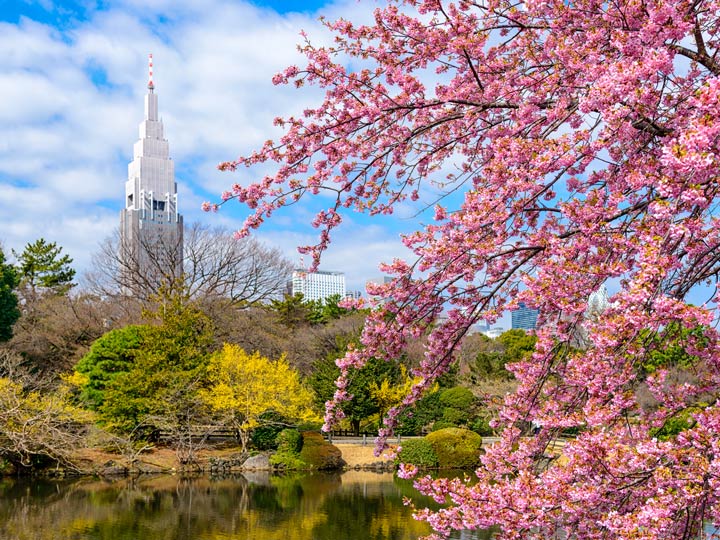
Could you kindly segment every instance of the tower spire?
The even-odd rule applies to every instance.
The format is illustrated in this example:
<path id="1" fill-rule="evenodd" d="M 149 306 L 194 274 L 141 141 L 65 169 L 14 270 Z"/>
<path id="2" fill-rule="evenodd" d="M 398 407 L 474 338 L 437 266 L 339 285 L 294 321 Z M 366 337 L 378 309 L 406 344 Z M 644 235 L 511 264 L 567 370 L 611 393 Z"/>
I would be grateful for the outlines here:
<path id="1" fill-rule="evenodd" d="M 148 86 L 149 92 L 152 93 L 154 89 L 153 74 L 153 60 L 152 53 L 150 53 L 148 57 L 148 73 L 149 71 Z"/>

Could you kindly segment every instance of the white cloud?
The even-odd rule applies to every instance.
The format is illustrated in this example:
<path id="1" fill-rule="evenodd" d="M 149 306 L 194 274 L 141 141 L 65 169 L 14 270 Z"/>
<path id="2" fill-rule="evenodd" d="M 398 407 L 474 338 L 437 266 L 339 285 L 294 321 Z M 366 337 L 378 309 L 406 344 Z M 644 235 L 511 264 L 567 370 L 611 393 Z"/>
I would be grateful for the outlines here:
<path id="1" fill-rule="evenodd" d="M 243 2 L 224 0 L 125 0 L 111 3 L 109 9 L 90 11 L 86 21 L 70 21 L 60 29 L 23 17 L 18 24 L 0 23 L 0 131 L 5 135 L 0 138 L 0 241 L 8 252 L 41 237 L 57 242 L 74 258 L 77 270 L 86 270 L 98 243 L 118 226 L 128 163 L 143 113 L 147 52 L 154 55 L 156 90 L 172 157 L 176 164 L 182 211 L 187 222 L 200 220 L 237 229 L 244 214 L 234 202 L 215 216 L 199 211 L 201 201 L 216 197 L 234 181 L 247 182 L 250 176 L 246 171 L 233 175 L 216 171 L 217 163 L 246 154 L 280 133 L 272 124 L 273 117 L 294 114 L 319 101 L 319 90 L 272 86 L 271 76 L 291 64 L 303 65 L 303 58 L 296 48 L 305 29 L 315 43 L 328 42 L 329 36 L 313 14 L 292 13 L 284 15 Z M 360 289 L 367 278 L 378 276 L 377 263 L 397 256 L 404 249 L 394 233 L 380 227 L 369 228 L 350 222 L 337 232 L 337 237 L 322 266 L 347 272 L 349 286 Z M 313 230 L 304 226 L 312 217 L 312 203 L 279 213 L 276 221 L 257 235 L 281 248 L 297 261 L 296 245 L 314 242 Z M 341 15 L 353 19 L 371 17 L 373 4 L 347 0 L 330 4 L 322 10 L 330 20 Z"/>

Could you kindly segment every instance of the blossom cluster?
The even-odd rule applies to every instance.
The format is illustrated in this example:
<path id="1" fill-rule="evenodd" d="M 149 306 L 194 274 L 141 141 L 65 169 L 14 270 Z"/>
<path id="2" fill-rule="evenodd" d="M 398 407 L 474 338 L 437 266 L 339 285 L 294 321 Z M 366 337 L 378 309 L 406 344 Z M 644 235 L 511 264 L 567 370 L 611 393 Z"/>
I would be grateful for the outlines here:
<path id="1" fill-rule="evenodd" d="M 292 66 L 274 79 L 275 84 L 317 85 L 326 91 L 322 102 L 299 117 L 277 119 L 285 134 L 249 155 L 220 166 L 228 171 L 274 161 L 274 172 L 250 186 L 235 185 L 221 199 L 243 202 L 251 211 L 240 232 L 246 234 L 283 206 L 323 191 L 333 192 L 332 203 L 315 217 L 319 242 L 302 248 L 317 263 L 346 211 L 388 215 L 398 204 L 436 200 L 439 190 L 464 194 L 461 203 L 450 197 L 437 203 L 431 223 L 402 239 L 416 260 L 390 262 L 382 267 L 393 282 L 372 287 L 373 304 L 359 345 L 337 362 L 341 370 L 335 399 L 327 405 L 327 426 L 341 418 L 350 373 L 373 357 L 396 361 L 410 342 L 425 337 L 425 358 L 413 373 L 419 380 L 401 406 L 389 411 L 380 444 L 396 424 L 402 408 L 411 406 L 451 364 L 469 329 L 480 320 L 492 321 L 521 302 L 540 311 L 535 354 L 511 366 L 518 389 L 507 397 L 496 423 L 502 438 L 483 455 L 477 482 L 419 479 L 417 488 L 448 505 L 439 511 L 417 510 L 441 536 L 453 530 L 497 526 L 499 538 L 675 539 L 696 537 L 706 520 L 720 524 L 720 406 L 720 336 L 715 328 L 720 249 L 720 61 L 720 2 L 716 0 L 653 0 L 641 2 L 466 0 L 388 0 L 367 26 L 343 20 L 325 23 L 337 36 L 332 47 L 303 46 L 308 66 Z M 588 296 L 607 282 L 614 290 L 609 309 L 599 317 L 586 318 Z M 579 434 L 567 442 L 561 459 L 548 468 L 537 466 L 551 440 L 570 429 Z M 536 437 L 527 436 L 532 420 L 543 426 Z M 706 301 L 689 301 L 698 290 L 708 291 Z"/>

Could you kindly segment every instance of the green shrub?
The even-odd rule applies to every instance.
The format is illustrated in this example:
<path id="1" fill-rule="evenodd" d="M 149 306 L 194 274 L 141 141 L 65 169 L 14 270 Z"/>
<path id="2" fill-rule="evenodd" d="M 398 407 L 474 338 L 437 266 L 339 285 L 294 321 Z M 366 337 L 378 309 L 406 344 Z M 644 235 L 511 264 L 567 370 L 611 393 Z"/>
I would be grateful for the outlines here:
<path id="1" fill-rule="evenodd" d="M 307 468 L 307 467 L 300 457 L 300 452 L 303 445 L 303 438 L 297 430 L 293 429 L 284 429 L 276 436 L 277 452 L 270 456 L 269 460 L 271 465 L 277 468 L 289 470 L 299 470 Z"/>
<path id="2" fill-rule="evenodd" d="M 476 433 L 467 429 L 455 428 L 446 428 L 431 433 L 425 437 L 437 456 L 438 464 L 439 468 L 472 468 L 477 466 L 482 444 L 482 437 Z"/>
<path id="3" fill-rule="evenodd" d="M 691 428 L 695 425 L 695 420 L 692 415 L 702 410 L 706 404 L 702 404 L 696 407 L 691 407 L 672 416 L 666 419 L 662 427 L 651 430 L 651 435 L 663 441 L 673 440 L 681 432 Z"/>
<path id="4" fill-rule="evenodd" d="M 322 425 L 322 421 L 306 421 L 298 424 L 296 428 L 299 432 L 312 431 L 320 431 Z"/>
<path id="5" fill-rule="evenodd" d="M 262 424 L 251 432 L 251 443 L 254 448 L 261 451 L 268 450 L 272 450 L 276 449 L 278 444 L 276 439 L 280 432 L 284 430 L 283 424 L 287 424 L 287 420 L 279 414 L 273 411 L 268 411 L 260 415 L 259 419 Z"/>
<path id="6" fill-rule="evenodd" d="M 466 410 L 470 409 L 476 399 L 470 390 L 464 387 L 453 387 L 440 392 L 439 399 L 441 405 L 457 409 Z"/>
<path id="7" fill-rule="evenodd" d="M 307 466 L 307 468 L 320 470 L 335 469 L 341 468 L 344 463 L 339 449 L 335 446 L 327 442 L 319 432 L 302 432 L 302 447 L 300 451 L 300 458 Z"/>
<path id="8" fill-rule="evenodd" d="M 143 342 L 147 334 L 147 327 L 138 325 L 131 325 L 119 329 L 111 330 L 93 342 L 88 353 L 75 365 L 75 371 L 85 377 L 80 389 L 80 400 L 91 410 L 97 411 L 106 399 L 106 389 L 117 376 L 128 372 L 133 368 L 138 351 L 143 346 Z"/>
<path id="9" fill-rule="evenodd" d="M 439 430 L 451 428 L 455 428 L 457 427 L 454 423 L 445 421 L 446 420 L 438 420 L 433 423 L 433 424 L 431 428 L 431 432 L 434 432 Z"/>
<path id="10" fill-rule="evenodd" d="M 270 456 L 269 461 L 272 466 L 279 469 L 290 470 L 302 470 L 307 468 L 306 464 L 300 459 L 298 454 L 278 451 Z"/>
<path id="11" fill-rule="evenodd" d="M 469 416 L 468 412 L 466 410 L 458 409 L 450 407 L 446 407 L 443 411 L 442 421 L 446 422 L 455 426 L 463 425 L 467 423 Z"/>
<path id="12" fill-rule="evenodd" d="M 283 429 L 278 435 L 276 439 L 277 443 L 278 452 L 286 452 L 299 455 L 303 445 L 303 437 L 296 429 Z"/>
<path id="13" fill-rule="evenodd" d="M 493 436 L 494 432 L 489 423 L 489 419 L 481 416 L 477 416 L 471 423 L 469 427 L 473 431 L 477 433 L 482 436 Z"/>
<path id="14" fill-rule="evenodd" d="M 429 442 L 424 438 L 420 439 L 411 439 L 403 441 L 401 445 L 401 450 L 396 459 L 396 464 L 403 463 L 412 464 L 421 469 L 434 468 L 438 467 L 438 458 Z"/>
<path id="15" fill-rule="evenodd" d="M 398 427 L 394 430 L 397 435 L 410 436 L 420 435 L 425 424 L 422 417 L 410 413 L 413 411 L 406 411 L 401 414 Z"/>

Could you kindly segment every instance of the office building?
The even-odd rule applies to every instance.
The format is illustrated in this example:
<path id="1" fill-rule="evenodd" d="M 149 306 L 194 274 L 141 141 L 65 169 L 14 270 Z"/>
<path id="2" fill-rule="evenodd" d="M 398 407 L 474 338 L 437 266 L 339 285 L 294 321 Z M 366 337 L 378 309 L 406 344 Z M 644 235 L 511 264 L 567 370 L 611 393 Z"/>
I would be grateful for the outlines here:
<path id="1" fill-rule="evenodd" d="M 535 309 L 530 308 L 521 302 L 516 310 L 511 312 L 511 328 L 514 329 L 533 330 L 536 326 L 539 312 Z"/>
<path id="2" fill-rule="evenodd" d="M 341 272 L 325 271 L 308 272 L 303 270 L 298 269 L 293 271 L 291 284 L 292 288 L 292 294 L 302 293 L 306 300 L 323 300 L 334 295 L 338 295 L 342 299 L 346 297 L 345 275 Z"/>

